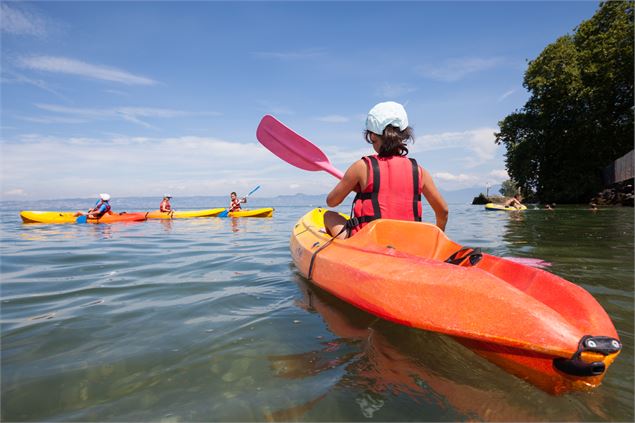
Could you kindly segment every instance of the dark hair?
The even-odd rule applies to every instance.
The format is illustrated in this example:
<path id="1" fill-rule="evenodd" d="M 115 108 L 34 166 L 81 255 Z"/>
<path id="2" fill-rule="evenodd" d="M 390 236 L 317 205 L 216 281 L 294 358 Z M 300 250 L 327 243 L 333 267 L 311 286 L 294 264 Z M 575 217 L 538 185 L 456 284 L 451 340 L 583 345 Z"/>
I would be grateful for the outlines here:
<path id="1" fill-rule="evenodd" d="M 231 192 L 230 195 L 237 195 L 236 192 Z"/>
<path id="2" fill-rule="evenodd" d="M 409 126 L 402 131 L 398 128 L 391 125 L 387 125 L 380 137 L 382 140 L 382 145 L 378 154 L 380 157 L 399 156 L 404 156 L 408 154 L 408 149 L 406 146 L 406 142 L 410 140 L 414 142 L 414 130 Z M 372 144 L 371 133 L 373 132 L 366 130 L 364 135 L 367 142 Z"/>

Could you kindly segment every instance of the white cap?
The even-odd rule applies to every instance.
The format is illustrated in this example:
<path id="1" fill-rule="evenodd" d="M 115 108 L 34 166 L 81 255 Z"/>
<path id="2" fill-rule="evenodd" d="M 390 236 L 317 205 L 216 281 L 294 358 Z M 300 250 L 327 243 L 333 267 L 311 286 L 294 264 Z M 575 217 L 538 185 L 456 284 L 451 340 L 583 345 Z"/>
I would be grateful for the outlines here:
<path id="1" fill-rule="evenodd" d="M 99 194 L 100 199 L 102 199 L 104 201 L 109 201 L 111 197 L 110 196 L 110 195 L 106 193 L 101 193 L 103 194 Z"/>
<path id="2" fill-rule="evenodd" d="M 366 121 L 366 129 L 378 135 L 382 135 L 385 128 L 389 125 L 397 127 L 402 131 L 409 127 L 407 114 L 403 106 L 395 102 L 389 101 L 376 104 L 369 112 Z"/>
<path id="3" fill-rule="evenodd" d="M 173 197 L 169 194 L 164 194 L 164 196 L 162 197 L 167 198 L 171 198 Z"/>

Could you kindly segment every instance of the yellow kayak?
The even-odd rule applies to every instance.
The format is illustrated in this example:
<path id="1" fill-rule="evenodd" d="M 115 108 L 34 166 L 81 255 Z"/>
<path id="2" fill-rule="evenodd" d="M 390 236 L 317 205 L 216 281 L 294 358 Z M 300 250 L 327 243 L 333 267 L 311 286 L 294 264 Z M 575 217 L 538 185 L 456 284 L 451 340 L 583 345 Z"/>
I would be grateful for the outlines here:
<path id="1" fill-rule="evenodd" d="M 130 213 L 123 212 L 121 213 L 112 213 L 106 214 L 99 218 L 95 219 L 87 219 L 83 216 L 84 220 L 79 219 L 75 212 L 41 211 L 21 211 L 20 214 L 23 223 L 41 223 L 54 224 L 77 223 L 108 223 L 123 222 L 142 221 L 146 220 L 146 212 Z"/>
<path id="2" fill-rule="evenodd" d="M 188 218 L 205 217 L 216 216 L 225 210 L 225 208 L 214 208 L 212 209 L 199 210 L 181 211 L 174 211 L 171 213 L 167 212 L 155 211 L 149 212 L 147 216 L 148 219 L 161 219 L 184 218 Z"/>
<path id="3" fill-rule="evenodd" d="M 528 208 L 524 205 L 521 205 L 521 206 L 517 208 L 513 206 L 505 206 L 501 204 L 489 203 L 485 205 L 485 209 L 487 210 L 494 211 L 516 211 L 525 210 Z"/>
<path id="4" fill-rule="evenodd" d="M 24 223 L 52 223 L 56 224 L 69 223 L 76 223 L 77 217 L 75 212 L 66 212 L 44 211 L 20 211 L 20 217 Z"/>
<path id="5" fill-rule="evenodd" d="M 247 210 L 242 210 L 234 212 L 229 212 L 227 215 L 230 217 L 272 217 L 274 209 L 272 208 L 263 208 L 259 209 Z"/>

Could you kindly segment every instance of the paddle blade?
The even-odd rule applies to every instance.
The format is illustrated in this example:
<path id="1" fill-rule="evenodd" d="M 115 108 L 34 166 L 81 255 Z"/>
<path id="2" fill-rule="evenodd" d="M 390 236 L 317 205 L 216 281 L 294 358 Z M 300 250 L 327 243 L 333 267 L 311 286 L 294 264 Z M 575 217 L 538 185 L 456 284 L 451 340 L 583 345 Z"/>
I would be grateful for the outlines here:
<path id="1" fill-rule="evenodd" d="M 314 171 L 325 171 L 340 179 L 343 177 L 343 173 L 332 166 L 327 156 L 317 147 L 309 141 L 284 125 L 271 115 L 265 115 L 258 126 L 256 136 L 260 143 L 277 156 L 288 163 L 303 170 Z"/>
<path id="2" fill-rule="evenodd" d="M 85 215 L 81 215 L 83 216 L 78 216 L 76 220 L 76 223 L 84 224 L 87 223 L 87 216 Z"/>
<path id="3" fill-rule="evenodd" d="M 245 196 L 245 197 L 249 196 L 255 192 L 260 188 L 260 185 L 259 185 L 256 187 Z"/>
<path id="4" fill-rule="evenodd" d="M 228 211 L 226 208 L 225 210 L 218 214 L 217 216 L 220 217 L 227 217 L 228 215 Z"/>

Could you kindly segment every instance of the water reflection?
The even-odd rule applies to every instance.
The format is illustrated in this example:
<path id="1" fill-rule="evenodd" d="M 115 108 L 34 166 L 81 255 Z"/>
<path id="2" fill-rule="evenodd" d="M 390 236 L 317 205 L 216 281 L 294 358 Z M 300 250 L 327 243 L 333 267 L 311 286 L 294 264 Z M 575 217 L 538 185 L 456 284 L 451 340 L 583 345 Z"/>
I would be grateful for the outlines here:
<path id="1" fill-rule="evenodd" d="M 114 231 L 112 225 L 104 224 L 92 224 L 93 229 L 92 231 L 95 238 L 104 240 L 113 238 Z"/>
<path id="2" fill-rule="evenodd" d="M 164 231 L 169 233 L 172 232 L 173 226 L 173 224 L 172 219 L 160 219 L 161 225 L 163 226 L 164 230 Z"/>
<path id="3" fill-rule="evenodd" d="M 240 230 L 239 226 L 241 219 L 239 218 L 231 217 L 231 228 L 232 232 L 237 232 Z"/>
<path id="4" fill-rule="evenodd" d="M 268 357 L 272 371 L 277 377 L 289 379 L 311 378 L 321 373 L 339 369 L 342 376 L 324 393 L 302 404 L 273 412 L 267 417 L 271 421 L 298 420 L 333 391 L 340 388 L 357 391 L 356 402 L 365 418 L 372 418 L 385 404 L 401 396 L 436 409 L 440 407 L 459 413 L 454 419 L 538 421 L 542 416 L 526 400 L 527 392 L 534 389 L 476 356 L 451 338 L 428 332 L 415 330 L 384 321 L 351 306 L 297 277 L 296 279 L 303 296 L 298 305 L 310 312 L 318 312 L 336 338 L 322 341 L 320 349 L 294 354 Z M 557 418 L 563 420 L 578 420 L 581 416 L 574 410 Z M 537 399 L 549 398 L 539 390 L 531 393 Z"/>
<path id="5" fill-rule="evenodd" d="M 31 223 L 24 226 L 24 231 L 19 232 L 19 237 L 28 241 L 45 241 L 53 237 L 59 237 L 68 239 L 72 239 L 76 237 L 76 232 L 64 230 L 57 225 L 42 224 L 36 223 Z"/>

